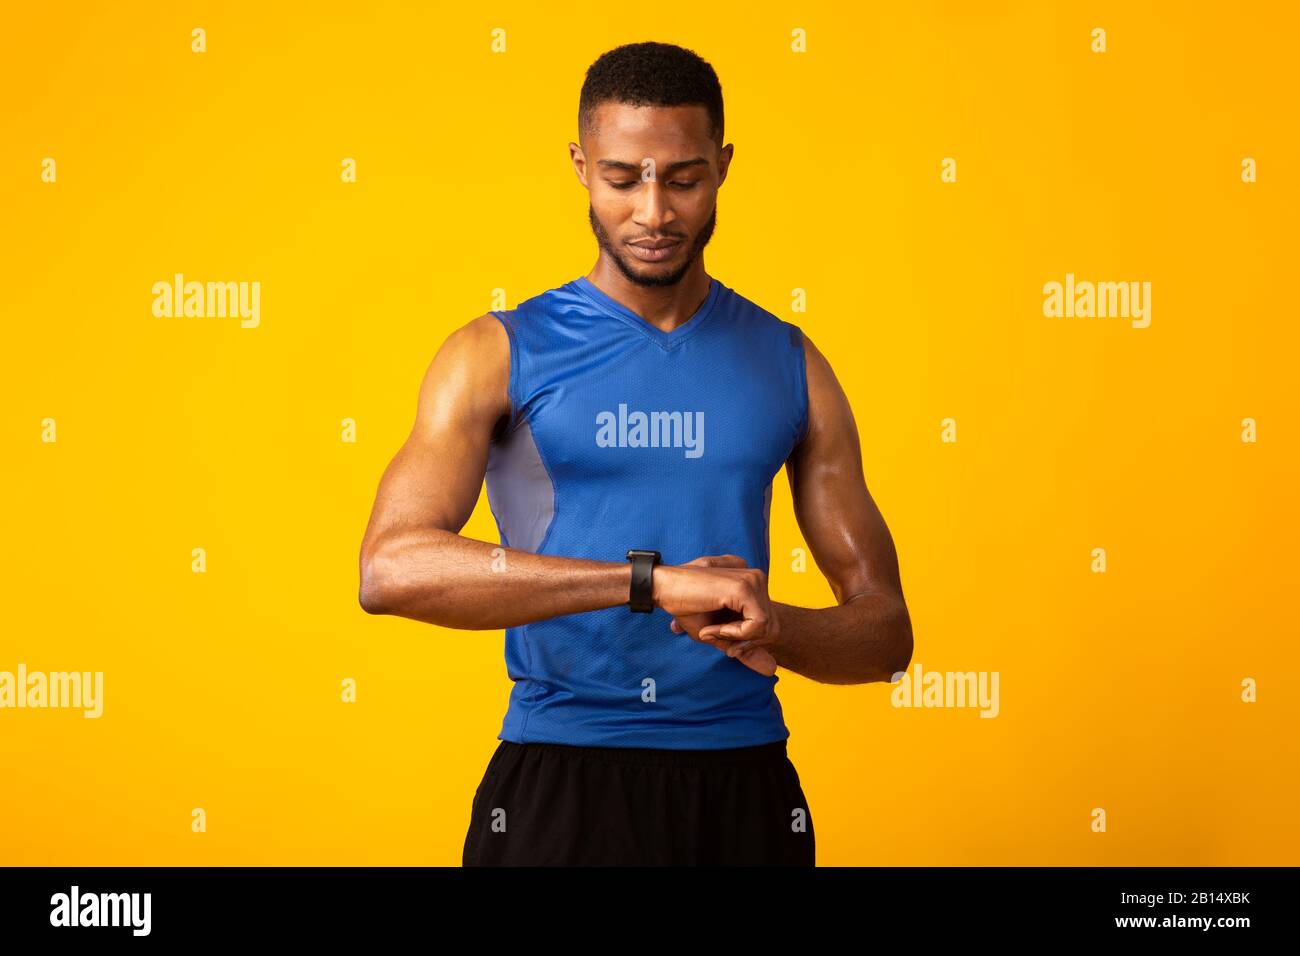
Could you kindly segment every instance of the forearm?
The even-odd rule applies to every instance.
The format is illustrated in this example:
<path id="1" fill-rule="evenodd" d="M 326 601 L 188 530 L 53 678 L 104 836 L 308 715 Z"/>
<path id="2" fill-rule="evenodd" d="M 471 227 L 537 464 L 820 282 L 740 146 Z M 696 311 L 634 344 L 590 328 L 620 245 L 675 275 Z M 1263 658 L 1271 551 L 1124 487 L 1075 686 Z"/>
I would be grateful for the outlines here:
<path id="1" fill-rule="evenodd" d="M 903 600 L 885 595 L 870 594 L 860 596 L 838 606 L 821 609 L 811 609 L 773 602 L 771 606 L 779 622 L 778 638 L 767 648 L 780 666 L 823 683 L 850 684 L 892 680 L 894 674 L 906 669 L 911 660 L 913 641 L 909 615 Z"/>
<path id="2" fill-rule="evenodd" d="M 361 561 L 361 604 L 369 613 L 390 614 L 457 629 L 498 629 L 516 626 L 556 616 L 616 606 L 628 602 L 631 574 L 631 564 L 539 555 L 468 538 L 449 531 L 430 529 L 389 533 L 363 549 Z"/>

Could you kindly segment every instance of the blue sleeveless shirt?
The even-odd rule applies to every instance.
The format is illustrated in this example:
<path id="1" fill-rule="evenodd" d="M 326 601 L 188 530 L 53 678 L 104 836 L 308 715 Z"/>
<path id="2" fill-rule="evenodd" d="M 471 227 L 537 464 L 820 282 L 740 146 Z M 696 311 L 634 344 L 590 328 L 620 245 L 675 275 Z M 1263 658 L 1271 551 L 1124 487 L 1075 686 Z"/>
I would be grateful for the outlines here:
<path id="1" fill-rule="evenodd" d="M 659 550 L 664 564 L 682 564 L 703 555 L 735 554 L 768 571 L 771 483 L 807 430 L 808 405 L 802 332 L 712 278 L 706 300 L 687 322 L 664 333 L 581 277 L 522 302 L 514 309 L 494 312 L 510 338 L 510 426 L 490 446 L 486 475 L 487 496 L 504 546 L 541 554 L 624 563 L 628 548 Z M 593 746 L 689 749 L 733 748 L 779 741 L 789 736 L 775 691 L 778 676 L 767 677 L 686 635 L 671 632 L 668 612 L 636 613 L 624 605 L 544 620 L 506 630 L 505 659 L 513 685 L 499 740 Z"/>

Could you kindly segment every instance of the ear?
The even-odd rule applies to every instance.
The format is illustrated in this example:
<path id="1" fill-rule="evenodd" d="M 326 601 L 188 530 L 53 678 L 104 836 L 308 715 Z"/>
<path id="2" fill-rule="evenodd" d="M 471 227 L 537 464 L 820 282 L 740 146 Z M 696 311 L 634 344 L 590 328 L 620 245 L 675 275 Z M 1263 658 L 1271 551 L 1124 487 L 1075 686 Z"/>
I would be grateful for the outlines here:
<path id="1" fill-rule="evenodd" d="M 571 159 L 577 178 L 584 188 L 589 188 L 586 177 L 586 162 L 585 155 L 580 145 L 570 142 L 568 145 Z"/>
<path id="2" fill-rule="evenodd" d="M 727 144 L 719 153 L 718 163 L 719 173 L 719 188 L 725 181 L 730 164 L 734 151 L 734 144 Z"/>

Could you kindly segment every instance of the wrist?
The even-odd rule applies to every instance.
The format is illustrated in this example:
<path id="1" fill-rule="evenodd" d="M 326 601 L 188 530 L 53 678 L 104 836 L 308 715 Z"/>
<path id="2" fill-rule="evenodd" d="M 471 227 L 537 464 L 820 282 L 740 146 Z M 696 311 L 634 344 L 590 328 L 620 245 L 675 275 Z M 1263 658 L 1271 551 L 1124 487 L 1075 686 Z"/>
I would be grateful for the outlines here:
<path id="1" fill-rule="evenodd" d="M 794 635 L 794 627 L 790 619 L 792 606 L 773 601 L 769 600 L 770 616 L 772 625 L 769 629 L 771 636 L 771 643 L 767 645 L 774 657 L 789 647 L 790 640 Z"/>
<path id="2" fill-rule="evenodd" d="M 661 608 L 665 584 L 669 569 L 662 564 L 656 564 L 652 573 L 652 580 L 651 595 L 653 604 L 657 608 Z"/>
<path id="3" fill-rule="evenodd" d="M 626 555 L 631 567 L 628 605 L 633 612 L 650 613 L 659 606 L 655 599 L 655 571 L 662 561 L 659 551 L 647 549 L 630 549 Z"/>

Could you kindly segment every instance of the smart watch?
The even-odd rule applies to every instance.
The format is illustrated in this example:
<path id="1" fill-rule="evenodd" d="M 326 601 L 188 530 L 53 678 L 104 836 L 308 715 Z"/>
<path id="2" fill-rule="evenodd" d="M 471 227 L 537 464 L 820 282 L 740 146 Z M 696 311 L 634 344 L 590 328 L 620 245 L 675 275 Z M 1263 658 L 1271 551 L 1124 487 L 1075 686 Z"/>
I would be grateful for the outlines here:
<path id="1" fill-rule="evenodd" d="M 627 558 L 632 564 L 629 606 L 633 612 L 648 613 L 654 611 L 653 594 L 653 570 L 655 565 L 661 562 L 661 553 L 654 550 L 631 549 L 627 553 Z"/>

